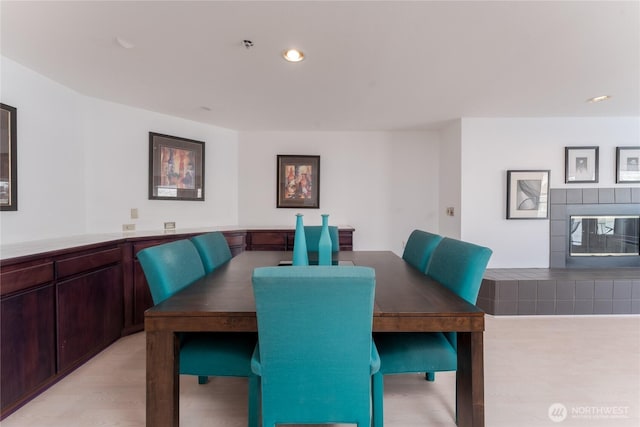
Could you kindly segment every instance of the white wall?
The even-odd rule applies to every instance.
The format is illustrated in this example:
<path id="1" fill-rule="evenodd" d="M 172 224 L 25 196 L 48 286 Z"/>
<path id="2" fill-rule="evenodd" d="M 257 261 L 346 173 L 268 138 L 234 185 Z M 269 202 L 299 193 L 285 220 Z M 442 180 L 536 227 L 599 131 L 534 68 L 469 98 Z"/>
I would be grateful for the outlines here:
<path id="1" fill-rule="evenodd" d="M 178 229 L 203 226 L 234 225 L 238 223 L 238 205 L 237 132 L 90 98 L 85 98 L 83 103 L 87 162 L 87 232 L 105 232 L 121 230 L 123 223 L 136 223 L 136 230 L 161 230 L 165 221 L 175 221 Z M 148 181 L 149 135 L 151 131 L 205 142 L 205 201 L 169 201 L 148 199 Z M 138 208 L 140 219 L 130 219 L 130 208 Z"/>
<path id="2" fill-rule="evenodd" d="M 6 58 L 0 58 L 0 92 L 2 102 L 17 108 L 17 133 L 18 211 L 4 211 L 0 214 L 2 243 L 25 240 L 33 240 L 68 235 L 77 235 L 85 232 L 85 216 L 84 165 L 85 159 L 84 144 L 79 134 L 77 123 L 79 113 L 78 94 Z"/>
<path id="3" fill-rule="evenodd" d="M 459 239 L 461 234 L 461 216 L 463 207 L 461 201 L 461 120 L 456 120 L 441 130 L 440 134 L 441 138 L 440 152 L 439 197 L 439 234 L 449 237 Z M 454 216 L 447 215 L 446 210 L 449 206 L 454 208 Z"/>
<path id="4" fill-rule="evenodd" d="M 352 225 L 356 230 L 354 237 L 354 249 L 402 251 L 402 242 L 413 228 L 437 229 L 438 135 L 430 132 L 240 132 L 240 196 L 239 207 L 240 223 L 244 225 L 294 225 L 295 213 L 302 212 L 307 225 L 320 224 L 320 213 L 328 213 L 330 225 Z M 320 209 L 276 209 L 276 158 L 277 154 L 321 155 Z"/>
<path id="5" fill-rule="evenodd" d="M 238 221 L 238 153 L 237 132 L 83 96 L 6 58 L 1 57 L 1 101 L 18 108 L 18 212 L 1 212 L 1 239 L 3 244 L 89 233 L 120 232 L 124 223 L 135 223 L 137 230 L 161 230 L 165 221 L 175 221 L 178 228 L 220 225 L 236 225 Z M 150 131 L 205 141 L 205 202 L 148 201 L 148 135 Z M 130 208 L 138 208 L 140 219 L 130 219 Z"/>
<path id="6" fill-rule="evenodd" d="M 549 220 L 506 220 L 506 171 L 522 169 L 551 169 L 550 188 L 617 187 L 631 187 L 633 184 L 615 184 L 615 146 L 637 145 L 640 138 L 640 118 L 631 118 L 598 118 L 462 119 L 462 239 L 488 246 L 495 251 L 488 267 L 495 268 L 538 267 L 546 269 L 549 265 Z M 565 146 L 599 146 L 599 182 L 595 184 L 564 184 Z"/>

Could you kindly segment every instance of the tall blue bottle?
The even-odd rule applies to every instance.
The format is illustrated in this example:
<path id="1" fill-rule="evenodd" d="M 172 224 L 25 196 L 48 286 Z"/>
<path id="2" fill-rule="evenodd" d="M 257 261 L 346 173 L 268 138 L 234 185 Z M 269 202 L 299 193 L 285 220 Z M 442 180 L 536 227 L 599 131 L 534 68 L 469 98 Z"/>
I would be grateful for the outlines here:
<path id="1" fill-rule="evenodd" d="M 296 214 L 296 226 L 294 238 L 293 258 L 292 263 L 295 266 L 304 266 L 309 265 L 308 259 L 308 255 L 306 243 L 306 239 L 303 222 L 303 214 Z"/>
<path id="2" fill-rule="evenodd" d="M 322 214 L 322 227 L 319 240 L 318 249 L 318 265 L 332 265 L 332 243 L 329 231 L 328 224 L 328 214 Z"/>

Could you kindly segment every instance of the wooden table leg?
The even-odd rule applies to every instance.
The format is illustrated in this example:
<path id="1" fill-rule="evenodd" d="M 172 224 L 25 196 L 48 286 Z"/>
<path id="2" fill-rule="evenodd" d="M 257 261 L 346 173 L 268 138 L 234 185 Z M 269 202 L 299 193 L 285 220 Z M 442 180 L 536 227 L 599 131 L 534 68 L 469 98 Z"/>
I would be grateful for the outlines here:
<path id="1" fill-rule="evenodd" d="M 179 343 L 175 334 L 171 331 L 155 331 L 146 333 L 146 348 L 147 352 L 146 365 L 146 427 L 179 427 L 179 377 L 178 373 L 179 355 Z"/>
<path id="2" fill-rule="evenodd" d="M 483 358 L 483 332 L 457 333 L 457 348 L 458 362 L 456 380 L 456 405 L 457 423 L 458 427 L 484 427 L 484 381 Z"/>

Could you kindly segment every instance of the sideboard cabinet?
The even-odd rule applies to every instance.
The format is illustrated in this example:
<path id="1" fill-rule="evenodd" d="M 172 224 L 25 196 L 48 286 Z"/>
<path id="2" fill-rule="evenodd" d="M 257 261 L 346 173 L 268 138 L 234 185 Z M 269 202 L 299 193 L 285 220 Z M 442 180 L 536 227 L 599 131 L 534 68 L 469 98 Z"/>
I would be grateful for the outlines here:
<path id="1" fill-rule="evenodd" d="M 1 415 L 2 419 L 30 399 L 119 338 L 123 329 L 122 251 L 119 242 L 89 248 L 57 252 L 15 260 L 2 260 L 0 274 L 0 339 L 2 348 L 0 366 L 2 372 L 0 388 Z"/>

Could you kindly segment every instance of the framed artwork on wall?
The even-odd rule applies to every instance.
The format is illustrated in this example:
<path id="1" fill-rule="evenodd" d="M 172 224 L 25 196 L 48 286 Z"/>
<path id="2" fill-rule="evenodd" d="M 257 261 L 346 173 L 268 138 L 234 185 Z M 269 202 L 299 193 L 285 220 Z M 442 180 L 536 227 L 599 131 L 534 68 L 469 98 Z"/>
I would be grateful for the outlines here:
<path id="1" fill-rule="evenodd" d="M 587 147 L 565 147 L 565 183 L 597 183 L 599 171 L 599 147 L 595 146 Z"/>
<path id="2" fill-rule="evenodd" d="M 319 208 L 320 178 L 320 156 L 312 155 L 277 155 L 277 208 Z"/>
<path id="3" fill-rule="evenodd" d="M 204 186 L 204 174 L 205 146 L 204 142 L 189 139 L 149 132 L 149 199 L 156 200 L 204 201 L 205 197 Z"/>
<path id="4" fill-rule="evenodd" d="M 548 218 L 548 200 L 550 176 L 550 170 L 507 170 L 507 219 L 544 219 Z"/>
<path id="5" fill-rule="evenodd" d="M 17 211 L 17 125 L 17 109 L 8 105 L 0 103 L 0 211 Z"/>
<path id="6" fill-rule="evenodd" d="M 640 183 L 640 166 L 639 162 L 640 158 L 640 146 L 631 146 L 627 147 L 616 147 L 616 183 Z"/>

